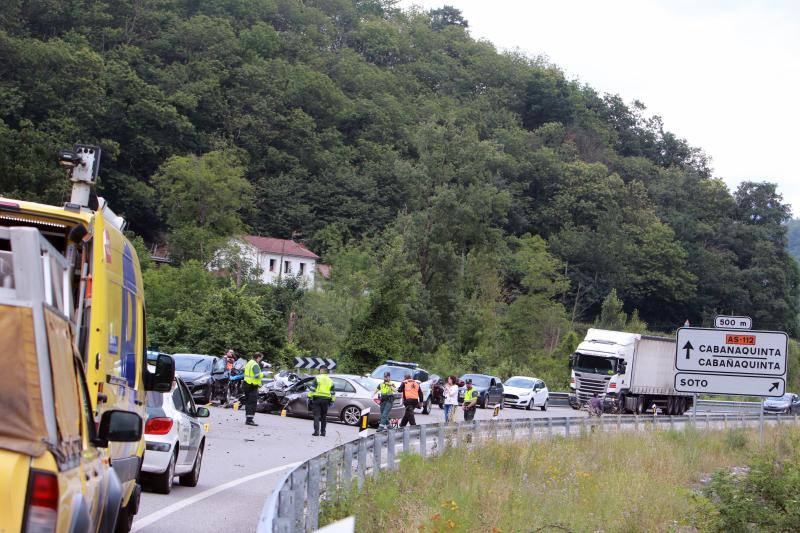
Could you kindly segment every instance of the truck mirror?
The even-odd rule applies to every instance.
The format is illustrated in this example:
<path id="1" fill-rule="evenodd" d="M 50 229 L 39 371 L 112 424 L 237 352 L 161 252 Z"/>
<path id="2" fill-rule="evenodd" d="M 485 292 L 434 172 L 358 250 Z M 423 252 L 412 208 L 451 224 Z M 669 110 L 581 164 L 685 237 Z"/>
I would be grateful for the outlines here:
<path id="1" fill-rule="evenodd" d="M 618 373 L 623 375 L 626 371 L 627 366 L 627 362 L 623 360 L 619 360 L 618 367 Z"/>
<path id="2" fill-rule="evenodd" d="M 573 369 L 575 365 L 576 355 L 574 353 L 569 356 L 569 368 L 572 369 Z"/>
<path id="3" fill-rule="evenodd" d="M 134 412 L 118 410 L 110 410 L 103 413 L 99 424 L 97 437 L 95 441 L 96 446 L 101 447 L 107 447 L 109 442 L 135 442 L 140 440 L 142 435 L 142 420 L 140 416 Z"/>
<path id="4" fill-rule="evenodd" d="M 170 392 L 175 374 L 175 363 L 171 356 L 164 354 L 158 354 L 155 363 L 155 372 L 145 371 L 145 389 L 158 392 Z"/>

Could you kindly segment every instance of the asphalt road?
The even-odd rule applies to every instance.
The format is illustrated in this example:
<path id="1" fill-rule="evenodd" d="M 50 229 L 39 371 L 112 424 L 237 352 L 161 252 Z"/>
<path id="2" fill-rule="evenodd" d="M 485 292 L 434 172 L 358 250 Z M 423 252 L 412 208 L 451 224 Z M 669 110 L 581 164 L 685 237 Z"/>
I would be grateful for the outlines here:
<path id="1" fill-rule="evenodd" d="M 198 533 L 223 531 L 227 533 L 250 532 L 254 530 L 264 503 L 275 485 L 289 468 L 328 449 L 357 438 L 357 428 L 329 422 L 326 437 L 312 437 L 312 420 L 263 414 L 255 416 L 259 427 L 244 426 L 244 413 L 212 406 L 199 485 L 192 488 L 176 485 L 168 495 L 143 492 L 139 511 L 134 522 L 133 530 L 149 533 L 191 531 Z M 562 407 L 550 407 L 547 412 L 518 410 L 507 408 L 499 411 L 502 418 L 558 417 L 568 416 L 581 417 L 586 413 Z M 435 407 L 430 415 L 417 415 L 417 424 L 443 422 L 443 411 Z M 478 409 L 476 419 L 492 418 L 493 409 Z"/>

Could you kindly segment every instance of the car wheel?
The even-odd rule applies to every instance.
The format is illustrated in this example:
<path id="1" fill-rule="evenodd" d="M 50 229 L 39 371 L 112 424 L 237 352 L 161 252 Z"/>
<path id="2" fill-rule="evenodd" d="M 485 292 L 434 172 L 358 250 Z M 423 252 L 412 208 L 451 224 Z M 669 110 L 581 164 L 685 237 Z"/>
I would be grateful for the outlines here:
<path id="1" fill-rule="evenodd" d="M 546 399 L 544 404 L 540 407 L 541 411 L 545 411 L 547 410 L 548 402 L 549 400 Z"/>
<path id="2" fill-rule="evenodd" d="M 480 406 L 481 408 L 486 409 L 488 404 L 488 394 L 487 394 L 485 395 L 484 395 Z"/>
<path id="3" fill-rule="evenodd" d="M 134 515 L 131 511 L 131 505 L 133 502 L 132 500 L 127 506 L 121 507 L 118 512 L 116 525 L 114 531 L 116 533 L 129 533 L 132 528 Z"/>
<path id="4" fill-rule="evenodd" d="M 171 456 L 169 464 L 165 472 L 153 476 L 151 484 L 153 490 L 158 493 L 165 494 L 169 494 L 171 490 L 175 473 L 175 467 L 177 451 L 177 443 L 176 445 L 176 452 Z"/>
<path id="5" fill-rule="evenodd" d="M 342 410 L 341 417 L 342 421 L 348 425 L 354 426 L 358 426 L 360 422 L 361 414 L 360 409 L 355 406 L 349 406 Z"/>
<path id="6" fill-rule="evenodd" d="M 430 394 L 427 399 L 423 404 L 422 410 L 422 414 L 426 415 L 430 413 L 431 409 L 432 401 Z"/>
<path id="7" fill-rule="evenodd" d="M 527 405 L 525 407 L 526 410 L 533 410 L 535 406 L 534 400 L 532 397 L 531 399 Z"/>
<path id="8" fill-rule="evenodd" d="M 179 476 L 179 481 L 182 486 L 195 487 L 198 482 L 201 468 L 204 449 L 204 440 L 200 444 L 195 460 L 193 468 L 191 472 L 185 475 Z"/>

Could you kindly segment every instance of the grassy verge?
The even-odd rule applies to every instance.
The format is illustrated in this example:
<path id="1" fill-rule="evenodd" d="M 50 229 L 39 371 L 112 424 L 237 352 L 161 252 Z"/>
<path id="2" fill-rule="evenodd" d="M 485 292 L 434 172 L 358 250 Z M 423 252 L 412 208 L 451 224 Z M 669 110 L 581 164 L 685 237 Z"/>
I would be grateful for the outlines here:
<path id="1" fill-rule="evenodd" d="M 759 447 L 757 432 L 737 429 L 725 432 L 661 431 L 624 435 L 606 434 L 523 444 L 492 444 L 472 452 L 452 448 L 439 458 L 425 461 L 414 455 L 402 457 L 399 473 L 383 474 L 379 479 L 366 482 L 362 491 L 355 491 L 324 509 L 323 524 L 348 515 L 355 515 L 358 532 L 383 532 L 399 528 L 418 531 L 598 531 L 615 532 L 695 530 L 724 530 L 733 523 L 726 520 L 725 496 L 734 501 L 731 477 L 719 473 L 709 485 L 700 482 L 714 472 L 745 466 L 768 457 L 767 464 L 775 464 L 797 452 L 800 435 L 798 428 L 768 429 L 765 448 Z"/>

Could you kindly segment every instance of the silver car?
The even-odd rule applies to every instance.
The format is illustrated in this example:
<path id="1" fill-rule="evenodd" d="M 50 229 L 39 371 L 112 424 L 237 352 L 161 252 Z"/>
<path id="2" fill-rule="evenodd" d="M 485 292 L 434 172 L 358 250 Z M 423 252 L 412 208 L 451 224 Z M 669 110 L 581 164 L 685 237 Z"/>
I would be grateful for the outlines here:
<path id="1" fill-rule="evenodd" d="M 354 426 L 359 424 L 362 409 L 370 408 L 368 421 L 372 426 L 380 421 L 380 407 L 373 398 L 380 381 L 375 379 L 361 376 L 345 374 L 333 374 L 329 376 L 333 382 L 335 394 L 335 401 L 328 411 L 328 419 L 335 419 Z M 308 393 L 311 388 L 314 377 L 308 377 L 287 388 L 281 402 L 286 408 L 287 414 L 306 417 L 313 416 L 307 404 Z M 397 394 L 390 414 L 390 418 L 402 418 L 404 411 L 400 396 Z"/>

